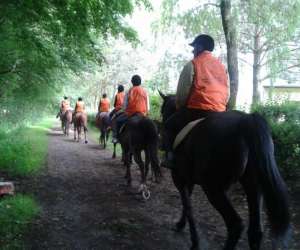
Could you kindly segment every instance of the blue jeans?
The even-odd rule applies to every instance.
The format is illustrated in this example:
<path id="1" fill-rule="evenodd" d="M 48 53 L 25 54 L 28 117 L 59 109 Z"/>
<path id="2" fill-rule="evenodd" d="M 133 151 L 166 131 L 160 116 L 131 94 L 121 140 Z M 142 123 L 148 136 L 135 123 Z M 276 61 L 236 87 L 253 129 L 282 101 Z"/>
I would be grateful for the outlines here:
<path id="1" fill-rule="evenodd" d="M 112 127 L 113 132 L 113 136 L 114 138 L 118 138 L 119 136 L 119 131 L 124 124 L 126 123 L 129 118 L 125 113 L 123 113 L 117 117 L 116 118 L 115 122 L 113 122 L 114 125 Z"/>

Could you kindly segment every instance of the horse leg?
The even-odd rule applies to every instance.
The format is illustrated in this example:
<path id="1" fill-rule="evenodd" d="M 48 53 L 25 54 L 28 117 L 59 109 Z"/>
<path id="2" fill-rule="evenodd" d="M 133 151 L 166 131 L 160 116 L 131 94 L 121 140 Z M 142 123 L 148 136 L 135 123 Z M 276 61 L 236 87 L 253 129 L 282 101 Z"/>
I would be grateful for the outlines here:
<path id="1" fill-rule="evenodd" d="M 103 139 L 104 150 L 106 147 L 106 130 L 104 130 Z"/>
<path id="2" fill-rule="evenodd" d="M 130 157 L 130 153 L 125 151 L 124 152 L 124 164 L 126 167 L 126 172 L 125 179 L 127 179 L 127 185 L 130 186 L 131 186 L 132 179 L 131 178 L 131 172 L 130 167 L 131 169 Z"/>
<path id="3" fill-rule="evenodd" d="M 144 163 L 141 156 L 141 151 L 139 150 L 135 150 L 134 154 L 133 155 L 135 161 L 138 165 L 140 169 L 141 175 L 141 186 L 144 185 L 146 185 L 146 181 L 145 168 Z"/>
<path id="4" fill-rule="evenodd" d="M 78 134 L 77 138 L 78 143 L 79 142 L 81 138 L 81 126 L 80 124 L 77 128 L 77 136 Z"/>
<path id="5" fill-rule="evenodd" d="M 203 186 L 203 189 L 206 194 L 208 199 L 210 202 L 221 215 L 223 218 L 225 222 L 227 229 L 227 239 L 225 245 L 223 249 L 226 250 L 231 250 L 235 249 L 235 247 L 243 231 L 244 227 L 241 219 L 233 207 L 226 194 L 224 190 L 217 190 L 213 187 L 211 187 Z"/>
<path id="6" fill-rule="evenodd" d="M 84 126 L 84 130 L 85 144 L 89 143 L 88 142 L 87 137 L 87 130 L 86 126 Z"/>
<path id="7" fill-rule="evenodd" d="M 183 206 L 183 216 L 182 221 L 178 221 L 181 222 L 182 222 L 183 225 L 185 222 L 185 217 L 188 219 L 190 232 L 192 244 L 191 250 L 198 250 L 199 248 L 199 239 L 196 227 L 195 222 L 193 215 L 192 207 L 190 197 L 190 193 L 191 193 L 187 185 L 185 185 L 178 188 L 178 190 L 179 190 Z"/>
<path id="8" fill-rule="evenodd" d="M 258 187 L 258 185 L 250 175 L 246 175 L 247 171 L 241 181 L 241 183 L 245 191 L 247 198 L 249 213 L 249 219 L 248 238 L 248 242 L 251 250 L 259 250 L 260 248 L 263 235 L 261 220 L 261 216 L 262 198 L 261 192 Z"/>
<path id="9" fill-rule="evenodd" d="M 182 212 L 181 216 L 179 220 L 176 224 L 175 227 L 175 231 L 177 232 L 181 232 L 185 227 L 186 223 L 187 213 L 185 207 L 183 206 Z M 188 196 L 191 197 L 194 187 L 194 184 L 191 184 L 187 186 L 188 190 Z M 182 201 L 182 205 L 184 203 L 183 199 Z M 181 198 L 182 200 L 182 195 Z"/>
<path id="10" fill-rule="evenodd" d="M 150 158 L 150 154 L 148 150 L 145 150 L 145 172 L 146 180 L 148 175 L 149 170 Z M 151 179 L 153 182 L 154 178 L 154 174 L 152 169 L 151 171 Z"/>
<path id="11" fill-rule="evenodd" d="M 76 128 L 75 122 L 74 120 L 74 140 L 76 140 L 77 126 Z"/>
<path id="12" fill-rule="evenodd" d="M 113 143 L 113 153 L 112 158 L 116 158 L 116 143 Z"/>

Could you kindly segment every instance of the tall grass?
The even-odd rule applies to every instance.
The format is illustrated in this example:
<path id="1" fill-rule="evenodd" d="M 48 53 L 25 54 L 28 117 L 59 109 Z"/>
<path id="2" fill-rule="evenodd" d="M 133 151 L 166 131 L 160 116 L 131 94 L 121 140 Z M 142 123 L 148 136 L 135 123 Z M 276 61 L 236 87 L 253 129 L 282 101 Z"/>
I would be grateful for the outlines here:
<path id="1" fill-rule="evenodd" d="M 47 135 L 49 128 L 53 125 L 53 120 L 46 119 L 39 123 L 33 126 L 23 126 L 13 130 L 8 131 L 0 128 L 0 170 L 7 172 L 10 175 L 26 176 L 37 172 L 42 166 L 46 156 L 48 148 L 48 139 Z"/>
<path id="2" fill-rule="evenodd" d="M 29 226 L 30 221 L 38 214 L 39 208 L 32 198 L 21 195 L 17 195 L 13 197 L 8 197 L 0 201 L 0 249 L 25 249 L 22 242 L 23 234 Z"/>

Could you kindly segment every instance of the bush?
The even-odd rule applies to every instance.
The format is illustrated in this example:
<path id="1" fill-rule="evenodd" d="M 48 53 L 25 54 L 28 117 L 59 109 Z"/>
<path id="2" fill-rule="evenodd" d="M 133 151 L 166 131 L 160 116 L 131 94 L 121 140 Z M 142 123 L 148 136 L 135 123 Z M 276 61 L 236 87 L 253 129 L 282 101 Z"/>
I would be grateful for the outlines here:
<path id="1" fill-rule="evenodd" d="M 162 103 L 162 98 L 159 96 L 152 95 L 151 97 L 150 95 L 150 110 L 149 117 L 154 120 L 158 120 L 157 121 L 161 120 L 161 116 L 160 112 Z"/>
<path id="2" fill-rule="evenodd" d="M 45 120 L 36 126 L 22 127 L 18 127 L 17 129 L 13 129 L 9 131 L 5 131 L 1 126 L 0 131 L 0 169 L 12 175 L 19 175 L 23 176 L 32 174 L 36 172 L 42 167 L 47 153 L 48 145 L 48 128 L 52 126 L 53 120 Z"/>
<path id="3" fill-rule="evenodd" d="M 34 200 L 28 197 L 21 195 L 17 195 L 15 196 L 6 198 L 0 201 L 0 241 L 1 249 L 24 249 L 21 242 L 22 240 L 22 235 L 29 226 L 29 224 L 33 218 L 33 217 L 37 215 L 39 211 L 39 208 Z"/>
<path id="4" fill-rule="evenodd" d="M 300 155 L 300 107 L 299 103 L 293 102 L 285 102 L 280 104 L 272 102 L 264 105 L 258 105 L 253 108 L 253 110 L 259 113 L 266 118 L 270 125 L 274 142 L 275 148 L 275 155 L 278 166 L 282 169 L 284 175 L 289 176 L 294 175 L 295 171 L 300 168 L 299 153 Z"/>

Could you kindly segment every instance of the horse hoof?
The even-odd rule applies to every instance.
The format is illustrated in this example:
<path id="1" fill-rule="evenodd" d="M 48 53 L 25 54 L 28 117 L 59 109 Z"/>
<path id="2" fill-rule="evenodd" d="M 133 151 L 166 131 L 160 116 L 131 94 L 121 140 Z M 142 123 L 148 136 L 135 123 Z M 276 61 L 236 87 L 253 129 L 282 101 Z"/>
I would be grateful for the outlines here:
<path id="1" fill-rule="evenodd" d="M 89 141 L 85 141 L 85 144 L 89 143 L 87 142 Z"/>

